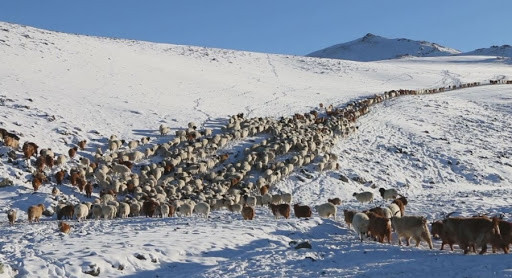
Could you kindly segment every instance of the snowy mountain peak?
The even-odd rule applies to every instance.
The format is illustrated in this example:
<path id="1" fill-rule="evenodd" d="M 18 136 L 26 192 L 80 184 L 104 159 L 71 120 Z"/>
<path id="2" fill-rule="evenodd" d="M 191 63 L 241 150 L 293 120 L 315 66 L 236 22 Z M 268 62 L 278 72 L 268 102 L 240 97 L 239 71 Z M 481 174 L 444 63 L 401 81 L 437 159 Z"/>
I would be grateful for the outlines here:
<path id="1" fill-rule="evenodd" d="M 306 55 L 311 57 L 328 58 L 362 61 L 373 61 L 391 59 L 407 56 L 425 57 L 444 56 L 452 55 L 461 53 L 460 51 L 442 46 L 438 44 L 425 41 L 418 41 L 402 38 L 394 39 L 390 39 L 369 33 L 363 37 L 346 43 L 338 44 Z"/>

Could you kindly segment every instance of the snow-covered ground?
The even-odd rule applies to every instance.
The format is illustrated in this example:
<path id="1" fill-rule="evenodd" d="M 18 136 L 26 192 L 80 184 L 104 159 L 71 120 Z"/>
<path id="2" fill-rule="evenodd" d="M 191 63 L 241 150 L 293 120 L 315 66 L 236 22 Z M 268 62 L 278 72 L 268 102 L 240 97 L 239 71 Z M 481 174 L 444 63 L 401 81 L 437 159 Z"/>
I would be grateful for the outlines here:
<path id="1" fill-rule="evenodd" d="M 492 79 L 512 79 L 511 60 L 487 56 L 409 58 L 368 63 L 265 54 L 89 37 L 57 33 L 0 22 L 0 128 L 21 133 L 21 142 L 31 141 L 62 154 L 83 138 L 91 143 L 78 155 L 87 157 L 113 133 L 128 141 L 147 135 L 160 144 L 173 136 L 159 136 L 158 125 L 165 124 L 174 130 L 185 127 L 190 120 L 218 130 L 230 116 L 242 112 L 248 117 L 270 116 L 276 118 L 318 109 L 319 103 L 339 105 L 391 89 L 431 88 Z M 86 271 L 100 268 L 100 277 L 130 276 L 140 277 L 430 277 L 437 275 L 452 277 L 495 277 L 512 276 L 512 261 L 504 254 L 464 255 L 458 248 L 455 252 L 431 250 L 423 243 L 420 248 L 398 246 L 395 236 L 392 245 L 358 241 L 339 215 L 336 220 L 319 218 L 275 220 L 268 208 L 257 208 L 255 221 L 244 221 L 240 215 L 216 210 L 206 219 L 194 216 L 187 218 L 135 218 L 80 222 L 72 221 L 71 235 L 59 234 L 55 217 L 44 217 L 39 224 L 28 224 L 26 213 L 28 206 L 39 203 L 51 204 L 54 200 L 50 193 L 52 186 L 45 185 L 34 194 L 23 159 L 16 166 L 8 162 L 7 147 L 0 146 L 0 177 L 14 180 L 14 185 L 0 189 L 0 211 L 4 214 L 10 208 L 17 208 L 19 220 L 12 228 L 5 217 L 0 221 L 0 276 L 43 277 L 89 277 Z M 492 85 L 458 90 L 432 95 L 404 96 L 375 106 L 357 122 L 358 130 L 336 144 L 333 151 L 339 158 L 340 170 L 313 173 L 308 177 L 299 171 L 274 186 L 274 191 L 291 192 L 295 201 L 312 206 L 325 202 L 327 198 L 340 197 L 344 203 L 337 209 L 366 209 L 372 205 L 359 205 L 351 194 L 363 190 L 377 191 L 377 187 L 395 187 L 410 200 L 406 213 L 426 216 L 431 221 L 456 210 L 460 215 L 503 213 L 511 221 L 512 175 L 512 85 Z M 65 184 L 60 189 L 75 200 L 85 200 L 84 196 Z M 342 182 L 339 175 L 364 178 L 368 183 Z M 295 249 L 296 244 L 306 241 L 311 243 L 312 249 Z M 375 205 L 385 204 L 378 197 Z M 435 249 L 439 249 L 440 242 L 434 241 Z"/>

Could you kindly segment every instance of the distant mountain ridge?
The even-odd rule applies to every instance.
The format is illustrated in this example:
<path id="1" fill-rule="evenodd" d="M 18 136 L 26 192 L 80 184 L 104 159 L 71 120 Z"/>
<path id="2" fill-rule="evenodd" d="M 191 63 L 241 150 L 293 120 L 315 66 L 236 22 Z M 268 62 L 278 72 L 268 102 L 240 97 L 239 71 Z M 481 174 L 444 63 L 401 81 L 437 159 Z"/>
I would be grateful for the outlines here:
<path id="1" fill-rule="evenodd" d="M 402 38 L 391 39 L 368 33 L 364 37 L 344 43 L 334 45 L 311 53 L 305 56 L 312 57 L 361 61 L 374 61 L 394 59 L 410 56 L 419 57 L 431 57 L 461 55 L 483 55 L 512 57 L 512 47 L 508 45 L 498 46 L 493 46 L 489 48 L 483 48 L 468 52 L 462 53 L 461 51 L 434 43 L 425 41 L 419 41 Z"/>

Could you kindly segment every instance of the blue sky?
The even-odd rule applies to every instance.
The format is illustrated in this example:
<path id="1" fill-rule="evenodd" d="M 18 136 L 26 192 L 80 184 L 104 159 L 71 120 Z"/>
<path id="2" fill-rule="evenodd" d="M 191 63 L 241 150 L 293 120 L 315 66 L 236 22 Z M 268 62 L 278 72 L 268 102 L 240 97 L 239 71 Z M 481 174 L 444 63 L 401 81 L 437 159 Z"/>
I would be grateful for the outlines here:
<path id="1" fill-rule="evenodd" d="M 3 2 L 0 9 L 0 20 L 63 32 L 161 42 L 262 52 L 303 55 L 331 45 L 349 41 L 371 33 L 390 38 L 407 38 L 434 42 L 463 51 L 494 45 L 512 44 L 512 0 L 467 0 L 463 1 L 445 0 L 415 1 L 411 0 L 369 1 L 362 0 L 346 1 L 256 0 L 252 1 L 236 0 L 206 0 L 202 1 L 190 0 L 177 1 L 165 0 L 146 1 L 140 0 L 34 1 L 15 0 Z"/>

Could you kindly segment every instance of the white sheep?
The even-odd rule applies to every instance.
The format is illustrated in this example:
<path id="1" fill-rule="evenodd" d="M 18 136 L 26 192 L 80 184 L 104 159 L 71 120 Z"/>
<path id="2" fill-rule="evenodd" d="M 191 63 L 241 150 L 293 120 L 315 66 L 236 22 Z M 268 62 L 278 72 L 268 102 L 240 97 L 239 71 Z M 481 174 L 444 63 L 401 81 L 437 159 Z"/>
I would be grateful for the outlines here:
<path id="1" fill-rule="evenodd" d="M 129 204 L 124 202 L 120 202 L 118 208 L 118 214 L 120 218 L 127 218 L 129 216 L 130 212 L 130 206 Z"/>
<path id="2" fill-rule="evenodd" d="M 252 196 L 244 195 L 242 200 L 243 200 L 242 206 L 244 204 L 248 206 L 255 207 L 257 202 L 257 201 L 256 197 Z"/>
<path id="3" fill-rule="evenodd" d="M 394 203 L 391 203 L 388 207 L 388 208 L 390 211 L 392 217 L 395 216 L 397 217 L 401 217 L 402 216 L 400 209 L 398 205 Z"/>
<path id="4" fill-rule="evenodd" d="M 74 215 L 77 220 L 77 221 L 84 220 L 85 220 L 89 213 L 89 209 L 87 205 L 85 204 L 77 204 L 74 208 Z"/>
<path id="5" fill-rule="evenodd" d="M 396 199 L 399 195 L 396 189 L 392 188 L 388 189 L 380 188 L 379 191 L 381 195 L 381 197 L 385 200 L 392 200 Z"/>
<path id="6" fill-rule="evenodd" d="M 281 194 L 281 201 L 284 203 L 291 204 L 292 201 L 292 197 L 291 193 L 285 193 Z"/>
<path id="7" fill-rule="evenodd" d="M 113 205 L 103 205 L 102 208 L 102 214 L 101 214 L 104 219 L 114 219 L 117 212 L 117 207 Z"/>
<path id="8" fill-rule="evenodd" d="M 170 212 L 170 208 L 168 204 L 164 203 L 161 203 L 160 208 L 161 213 L 161 217 L 164 218 L 168 217 Z"/>
<path id="9" fill-rule="evenodd" d="M 357 193 L 353 193 L 353 196 L 356 197 L 357 200 L 362 203 L 368 203 L 373 201 L 374 196 L 372 192 L 366 191 L 365 192 Z"/>
<path id="10" fill-rule="evenodd" d="M 99 220 L 101 218 L 102 214 L 102 205 L 100 204 L 93 204 L 91 209 L 92 211 L 92 216 L 95 218 L 93 219 Z M 97 200 L 99 200 L 98 198 Z"/>
<path id="11" fill-rule="evenodd" d="M 266 194 L 262 195 L 262 206 L 264 206 L 268 205 L 272 203 L 272 200 L 273 196 L 269 193 L 264 193 Z"/>
<path id="12" fill-rule="evenodd" d="M 364 213 L 359 212 L 355 214 L 352 220 L 352 225 L 355 232 L 357 233 L 358 237 L 361 241 L 362 243 L 363 239 L 363 236 L 367 234 L 368 233 L 368 229 L 369 223 L 370 221 L 368 216 Z"/>
<path id="13" fill-rule="evenodd" d="M 331 203 L 328 202 L 321 205 L 316 206 L 315 208 L 318 213 L 320 217 L 324 218 L 328 218 L 332 215 L 334 220 L 336 219 L 337 207 Z"/>
<path id="14" fill-rule="evenodd" d="M 191 216 L 193 211 L 193 206 L 187 203 L 182 203 L 177 209 L 177 213 L 178 213 L 182 216 Z"/>
<path id="15" fill-rule="evenodd" d="M 205 217 L 206 218 L 208 218 L 210 211 L 210 207 L 208 203 L 204 202 L 200 202 L 196 204 L 194 208 L 194 212 Z"/>
<path id="16" fill-rule="evenodd" d="M 159 128 L 160 133 L 162 136 L 168 134 L 171 130 L 171 129 L 163 124 L 161 124 Z"/>
<path id="17" fill-rule="evenodd" d="M 391 223 L 393 228 L 398 236 L 399 245 L 401 245 L 401 237 L 405 238 L 407 246 L 409 246 L 409 241 L 411 237 L 415 239 L 416 243 L 416 247 L 418 247 L 422 239 L 426 241 L 431 249 L 433 248 L 432 243 L 431 236 L 427 225 L 427 221 L 425 217 L 419 216 L 405 216 L 401 217 L 393 216 L 391 219 Z"/>
<path id="18" fill-rule="evenodd" d="M 137 202 L 136 201 L 130 204 L 130 213 L 132 217 L 136 217 L 140 215 L 141 207 L 141 205 Z"/>

